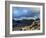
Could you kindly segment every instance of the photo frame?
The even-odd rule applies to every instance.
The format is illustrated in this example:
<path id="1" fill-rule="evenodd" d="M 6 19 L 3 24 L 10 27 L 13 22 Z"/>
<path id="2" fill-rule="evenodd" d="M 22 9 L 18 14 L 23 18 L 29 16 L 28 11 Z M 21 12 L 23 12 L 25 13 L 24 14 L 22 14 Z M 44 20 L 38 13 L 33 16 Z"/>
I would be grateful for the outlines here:
<path id="1" fill-rule="evenodd" d="M 13 1 L 5 1 L 5 36 L 8 37 L 12 37 L 21 36 L 25 36 L 38 35 L 44 35 L 45 31 L 44 30 L 45 26 L 44 28 L 44 3 L 39 3 L 31 2 L 27 2 Z"/>

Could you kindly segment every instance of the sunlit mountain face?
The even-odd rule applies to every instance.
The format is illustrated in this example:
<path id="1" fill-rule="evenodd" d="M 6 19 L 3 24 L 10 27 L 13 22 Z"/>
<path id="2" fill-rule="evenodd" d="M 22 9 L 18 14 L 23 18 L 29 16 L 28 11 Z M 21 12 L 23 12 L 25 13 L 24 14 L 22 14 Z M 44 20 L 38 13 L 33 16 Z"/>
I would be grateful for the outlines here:
<path id="1" fill-rule="evenodd" d="M 40 8 L 28 7 L 12 7 L 12 17 L 14 20 L 18 20 L 27 19 L 35 19 L 39 17 L 40 19 Z"/>

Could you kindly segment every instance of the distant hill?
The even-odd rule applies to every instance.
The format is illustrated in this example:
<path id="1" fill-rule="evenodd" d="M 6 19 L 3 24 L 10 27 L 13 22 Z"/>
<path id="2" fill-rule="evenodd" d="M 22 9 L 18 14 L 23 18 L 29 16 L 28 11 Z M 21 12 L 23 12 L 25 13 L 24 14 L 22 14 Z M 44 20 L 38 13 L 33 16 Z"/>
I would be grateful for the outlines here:
<path id="1" fill-rule="evenodd" d="M 28 19 L 16 20 L 13 19 L 13 27 L 18 26 L 27 26 L 32 24 L 32 22 L 39 20 L 40 20 L 38 17 L 37 19 L 33 20 L 35 19 Z"/>

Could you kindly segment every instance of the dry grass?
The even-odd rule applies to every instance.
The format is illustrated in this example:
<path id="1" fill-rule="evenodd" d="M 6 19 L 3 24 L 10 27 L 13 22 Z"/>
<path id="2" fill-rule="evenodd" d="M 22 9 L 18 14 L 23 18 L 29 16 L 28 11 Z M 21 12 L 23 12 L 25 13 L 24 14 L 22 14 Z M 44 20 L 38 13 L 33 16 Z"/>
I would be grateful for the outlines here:
<path id="1" fill-rule="evenodd" d="M 21 31 L 33 30 L 40 30 L 40 22 L 39 21 L 35 21 L 30 25 L 22 27 L 21 25 L 21 27 L 17 27 L 13 28 L 13 31 L 18 31 L 16 30 Z"/>

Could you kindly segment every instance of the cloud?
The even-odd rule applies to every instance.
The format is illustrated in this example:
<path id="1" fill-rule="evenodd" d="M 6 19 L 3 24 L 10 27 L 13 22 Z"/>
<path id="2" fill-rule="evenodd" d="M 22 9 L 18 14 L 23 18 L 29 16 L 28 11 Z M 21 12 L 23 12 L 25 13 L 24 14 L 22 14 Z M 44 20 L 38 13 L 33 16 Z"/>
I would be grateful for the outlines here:
<path id="1" fill-rule="evenodd" d="M 39 16 L 40 14 L 40 9 L 38 8 L 34 8 L 22 7 L 17 7 L 13 8 L 12 12 L 13 10 L 13 18 L 17 18 L 24 17 L 30 17 Z"/>

